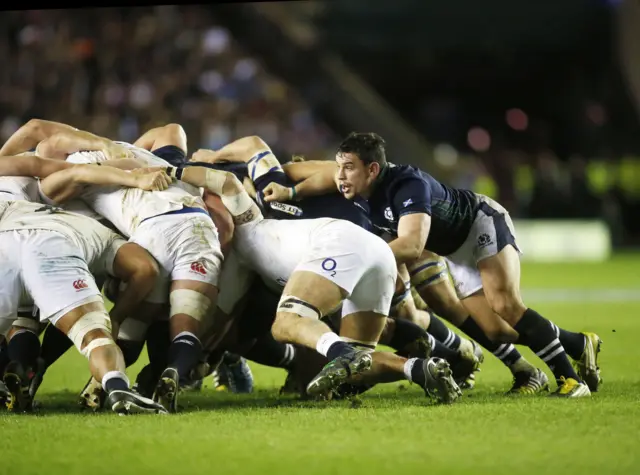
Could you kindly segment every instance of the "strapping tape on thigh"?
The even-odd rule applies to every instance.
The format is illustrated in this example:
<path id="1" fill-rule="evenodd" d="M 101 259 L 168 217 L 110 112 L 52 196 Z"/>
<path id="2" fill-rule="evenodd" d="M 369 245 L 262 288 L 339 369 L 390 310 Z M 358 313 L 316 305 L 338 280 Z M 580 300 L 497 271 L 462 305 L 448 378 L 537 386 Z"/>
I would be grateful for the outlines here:
<path id="1" fill-rule="evenodd" d="M 29 318 L 25 318 L 19 317 L 13 323 L 13 327 L 18 327 L 25 328 L 34 332 L 38 333 L 40 328 L 40 324 L 37 320 Z"/>
<path id="2" fill-rule="evenodd" d="M 252 157 L 247 163 L 247 167 L 249 174 L 251 180 L 255 182 L 255 180 L 271 172 L 278 171 L 282 171 L 281 165 L 277 159 L 270 150 L 263 150 Z"/>
<path id="3" fill-rule="evenodd" d="M 101 330 L 109 334 L 111 333 L 111 322 L 107 313 L 102 311 L 93 311 L 85 314 L 79 319 L 76 321 L 67 334 L 68 338 L 73 342 L 80 352 L 83 352 L 82 345 L 85 336 L 90 332 L 96 330 Z"/>
<path id="4" fill-rule="evenodd" d="M 178 314 L 185 314 L 201 322 L 208 314 L 211 304 L 211 300 L 205 295 L 196 291 L 188 289 L 179 289 L 177 290 L 173 290 L 170 294 L 170 307 L 171 305 L 170 316 L 172 317 Z"/>
<path id="5" fill-rule="evenodd" d="M 417 288 L 421 288 L 438 283 L 447 278 L 447 268 L 446 264 L 442 258 L 438 258 L 422 261 L 416 265 L 411 267 L 409 271 L 411 278 L 411 284 Z"/>
<path id="6" fill-rule="evenodd" d="M 283 295 L 278 305 L 277 312 L 289 313 L 293 313 L 303 317 L 318 319 L 322 319 L 322 314 L 318 308 L 311 304 L 293 296 Z"/>

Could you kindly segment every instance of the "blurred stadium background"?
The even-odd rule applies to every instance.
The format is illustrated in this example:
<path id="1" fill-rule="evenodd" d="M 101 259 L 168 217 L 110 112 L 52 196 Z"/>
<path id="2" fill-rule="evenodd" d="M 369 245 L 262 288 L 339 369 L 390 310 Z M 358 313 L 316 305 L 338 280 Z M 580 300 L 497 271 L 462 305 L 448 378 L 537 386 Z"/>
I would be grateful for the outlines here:
<path id="1" fill-rule="evenodd" d="M 242 135 L 259 134 L 286 160 L 295 154 L 313 158 L 331 158 L 339 138 L 352 130 L 377 131 L 388 141 L 390 161 L 417 165 L 456 186 L 470 188 L 500 200 L 518 220 L 519 234 L 528 259 L 606 259 L 611 250 L 640 245 L 640 120 L 640 31 L 634 26 L 640 18 L 638 2 L 618 0 L 510 1 L 506 0 L 431 2 L 416 0 L 375 1 L 353 0 L 346 2 L 280 2 L 4 12 L 0 19 L 5 40 L 0 43 L 0 58 L 6 66 L 0 74 L 0 139 L 4 140 L 31 117 L 62 121 L 108 137 L 131 141 L 153 125 L 176 121 L 186 128 L 191 152 L 201 147 L 216 148 Z"/>

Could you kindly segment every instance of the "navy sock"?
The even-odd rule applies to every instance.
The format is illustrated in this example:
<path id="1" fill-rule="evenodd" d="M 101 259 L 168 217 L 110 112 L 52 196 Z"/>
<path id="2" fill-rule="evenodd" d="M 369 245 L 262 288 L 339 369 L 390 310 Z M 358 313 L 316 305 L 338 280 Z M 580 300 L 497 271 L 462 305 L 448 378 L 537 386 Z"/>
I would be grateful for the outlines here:
<path id="1" fill-rule="evenodd" d="M 426 330 L 440 342 L 446 346 L 454 350 L 459 349 L 461 341 L 459 336 L 445 325 L 444 322 L 431 313 L 430 318 L 430 325 Z"/>
<path id="2" fill-rule="evenodd" d="M 202 348 L 201 343 L 196 336 L 189 332 L 184 332 L 175 337 L 169 348 L 169 362 L 168 366 L 176 369 L 180 379 L 188 378 L 190 370 L 201 360 L 202 354 Z"/>
<path id="3" fill-rule="evenodd" d="M 40 354 L 40 340 L 36 334 L 28 330 L 20 330 L 14 334 L 8 344 L 7 348 L 9 359 L 20 364 L 24 370 L 35 369 L 37 360 Z"/>

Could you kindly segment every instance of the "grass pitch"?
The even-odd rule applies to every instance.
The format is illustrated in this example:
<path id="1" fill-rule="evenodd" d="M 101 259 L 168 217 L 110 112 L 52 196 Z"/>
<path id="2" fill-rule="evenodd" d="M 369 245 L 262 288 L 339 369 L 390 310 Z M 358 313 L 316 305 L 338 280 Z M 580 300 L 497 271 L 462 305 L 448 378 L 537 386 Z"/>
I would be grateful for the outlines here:
<path id="1" fill-rule="evenodd" d="M 560 265 L 524 264 L 522 279 L 526 302 L 545 316 L 568 329 L 596 331 L 604 341 L 600 363 L 605 383 L 591 399 L 566 401 L 540 397 L 508 398 L 501 394 L 511 386 L 510 373 L 488 354 L 474 390 L 466 392 L 461 402 L 448 407 L 429 404 L 420 389 L 407 383 L 382 386 L 361 397 L 359 406 L 349 402 L 305 403 L 277 396 L 285 372 L 253 365 L 256 393 L 242 396 L 213 392 L 209 378 L 202 393 L 187 393 L 179 399 L 184 411 L 178 415 L 121 417 L 108 413 L 82 414 L 76 406 L 76 396 L 88 377 L 86 360 L 71 351 L 49 371 L 37 397 L 42 407 L 37 415 L 10 415 L 0 411 L 0 474 L 194 474 L 198 473 L 235 474 L 393 474 L 542 474 L 640 474 L 640 378 L 638 374 L 640 354 L 636 339 L 640 332 L 640 255 L 620 255 L 605 264 L 582 264 Z M 133 379 L 143 364 L 143 360 L 128 372 Z M 522 350 L 530 361 L 543 364 L 526 349 Z"/>

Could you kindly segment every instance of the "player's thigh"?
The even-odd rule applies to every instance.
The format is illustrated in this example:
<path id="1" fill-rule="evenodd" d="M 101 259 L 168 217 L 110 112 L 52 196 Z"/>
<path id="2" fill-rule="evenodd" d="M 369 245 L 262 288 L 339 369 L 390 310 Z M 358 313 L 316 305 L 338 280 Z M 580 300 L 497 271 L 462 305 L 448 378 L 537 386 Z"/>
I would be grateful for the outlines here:
<path id="1" fill-rule="evenodd" d="M 25 287 L 33 298 L 35 304 L 40 310 L 40 317 L 42 321 L 65 309 L 69 309 L 77 303 L 87 299 L 97 297 L 101 298 L 101 292 L 97 286 L 80 249 L 71 241 L 59 234 L 43 232 L 33 236 L 28 246 L 23 247 L 23 276 Z"/>
<path id="2" fill-rule="evenodd" d="M 22 266 L 20 256 L 21 250 L 20 245 L 16 240 L 12 233 L 0 233 L 0 268 L 0 335 L 5 335 L 10 329 L 18 313 L 23 286 L 21 275 L 21 268 Z"/>

